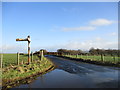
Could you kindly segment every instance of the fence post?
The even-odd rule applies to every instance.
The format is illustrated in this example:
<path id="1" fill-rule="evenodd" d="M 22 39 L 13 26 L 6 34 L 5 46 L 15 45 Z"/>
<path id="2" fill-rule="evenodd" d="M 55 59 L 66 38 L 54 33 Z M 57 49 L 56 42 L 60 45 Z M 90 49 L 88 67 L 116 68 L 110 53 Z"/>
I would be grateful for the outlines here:
<path id="1" fill-rule="evenodd" d="M 24 61 L 22 59 L 21 64 L 24 64 Z"/>
<path id="2" fill-rule="evenodd" d="M 113 56 L 114 64 L 115 62 L 115 56 Z"/>
<path id="3" fill-rule="evenodd" d="M 31 52 L 31 63 L 33 60 L 33 52 Z"/>
<path id="4" fill-rule="evenodd" d="M 104 61 L 104 57 L 101 53 L 101 61 L 105 62 Z"/>
<path id="5" fill-rule="evenodd" d="M 103 56 L 103 63 L 104 61 L 104 54 Z"/>
<path id="6" fill-rule="evenodd" d="M 76 58 L 78 58 L 78 54 L 76 54 Z"/>
<path id="7" fill-rule="evenodd" d="M 0 66 L 2 70 L 2 65 L 3 58 L 3 54 L 1 52 L 0 64 L 1 66 Z"/>
<path id="8" fill-rule="evenodd" d="M 81 60 L 82 58 L 82 53 L 81 55 Z"/>
<path id="9" fill-rule="evenodd" d="M 43 60 L 43 50 L 41 50 L 41 60 Z"/>
<path id="10" fill-rule="evenodd" d="M 88 59 L 88 54 L 86 54 L 86 59 Z"/>
<path id="11" fill-rule="evenodd" d="M 41 51 L 39 51 L 39 56 L 41 56 Z"/>
<path id="12" fill-rule="evenodd" d="M 71 54 L 69 54 L 69 57 L 71 57 Z"/>
<path id="13" fill-rule="evenodd" d="M 17 52 L 17 65 L 19 65 L 19 52 Z"/>
<path id="14" fill-rule="evenodd" d="M 92 61 L 94 61 L 94 53 L 93 55 L 92 59 L 93 57 Z"/>

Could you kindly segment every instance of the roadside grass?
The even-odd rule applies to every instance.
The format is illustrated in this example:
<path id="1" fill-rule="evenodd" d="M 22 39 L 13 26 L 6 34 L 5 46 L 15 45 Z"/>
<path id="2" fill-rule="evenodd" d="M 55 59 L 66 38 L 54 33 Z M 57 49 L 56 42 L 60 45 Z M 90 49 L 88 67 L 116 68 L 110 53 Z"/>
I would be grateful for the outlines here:
<path id="1" fill-rule="evenodd" d="M 2 70 L 2 76 L 3 86 L 4 86 L 8 85 L 6 83 L 10 84 L 9 83 L 9 82 L 13 83 L 14 81 L 18 81 L 25 78 L 33 75 L 37 73 L 43 73 L 50 68 L 54 66 L 52 62 L 46 58 L 44 56 L 43 60 L 40 60 L 39 57 L 35 56 L 34 57 L 33 63 L 32 61 L 31 64 L 27 65 L 29 64 L 24 64 L 16 65 L 16 60 L 13 59 L 16 59 L 16 54 L 5 54 L 4 57 L 4 61 L 5 61 L 8 63 L 3 65 L 5 66 Z M 23 59 L 27 59 L 27 56 L 26 55 L 22 56 L 24 55 L 21 55 L 21 60 Z M 7 62 L 8 60 L 6 59 L 9 59 L 9 62 Z M 12 64 L 12 65 L 9 64 L 13 63 Z M 8 57 L 5 57 L 6 56 Z"/>
<path id="2" fill-rule="evenodd" d="M 20 78 L 27 76 L 28 75 L 32 75 L 30 74 L 34 73 L 38 71 L 42 71 L 49 66 L 53 64 L 45 58 L 41 61 L 40 60 L 34 61 L 30 64 L 29 65 L 25 64 L 12 66 L 4 68 L 3 69 L 3 74 L 2 78 L 5 79 L 12 79 L 16 77 L 19 77 L 17 78 L 22 77 Z M 28 73 L 25 73 L 26 72 Z"/>
<path id="3" fill-rule="evenodd" d="M 76 58 L 77 58 L 81 59 L 79 58 L 84 59 L 86 60 L 89 59 L 92 61 L 98 61 L 102 62 L 100 54 L 99 56 L 93 55 L 64 55 L 67 57 Z M 108 56 L 104 56 L 104 62 L 116 63 L 114 64 L 119 63 L 120 63 L 120 57 L 116 57 Z"/>

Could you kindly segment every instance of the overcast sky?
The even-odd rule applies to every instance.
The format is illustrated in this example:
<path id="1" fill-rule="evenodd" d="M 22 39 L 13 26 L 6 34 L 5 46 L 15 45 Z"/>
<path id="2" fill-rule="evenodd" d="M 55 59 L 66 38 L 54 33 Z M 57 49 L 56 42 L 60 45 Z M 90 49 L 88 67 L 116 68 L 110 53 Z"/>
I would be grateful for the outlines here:
<path id="1" fill-rule="evenodd" d="M 57 2 L 35 2 L 17 2 L 19 3 L 11 2 L 12 3 L 4 2 L 2 5 L 2 17 L 3 21 L 2 23 L 3 27 L 2 31 L 3 41 L 2 43 L 3 47 L 3 52 L 15 53 L 19 51 L 20 52 L 27 52 L 27 42 L 16 42 L 15 39 L 18 38 L 26 38 L 29 34 L 31 37 L 31 49 L 33 52 L 37 50 L 40 50 L 41 48 L 46 49 L 49 51 L 55 51 L 60 48 L 73 49 L 77 49 L 88 50 L 92 47 L 96 48 L 113 49 L 117 49 L 118 43 L 118 3 L 116 2 Z"/>

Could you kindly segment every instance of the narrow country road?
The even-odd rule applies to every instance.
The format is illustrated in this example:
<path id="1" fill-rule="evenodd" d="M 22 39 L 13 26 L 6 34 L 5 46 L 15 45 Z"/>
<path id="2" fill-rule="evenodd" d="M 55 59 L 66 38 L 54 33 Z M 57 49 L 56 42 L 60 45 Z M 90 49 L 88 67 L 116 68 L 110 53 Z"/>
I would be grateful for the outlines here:
<path id="1" fill-rule="evenodd" d="M 53 56 L 45 56 L 48 58 L 56 65 L 57 65 L 57 68 L 52 71 L 48 73 L 38 77 L 32 82 L 28 84 L 23 84 L 16 87 L 17 88 L 118 88 L 118 82 L 120 82 L 119 76 L 120 70 L 120 68 L 104 66 L 90 64 L 81 62 L 75 61 L 70 60 L 57 57 Z"/>

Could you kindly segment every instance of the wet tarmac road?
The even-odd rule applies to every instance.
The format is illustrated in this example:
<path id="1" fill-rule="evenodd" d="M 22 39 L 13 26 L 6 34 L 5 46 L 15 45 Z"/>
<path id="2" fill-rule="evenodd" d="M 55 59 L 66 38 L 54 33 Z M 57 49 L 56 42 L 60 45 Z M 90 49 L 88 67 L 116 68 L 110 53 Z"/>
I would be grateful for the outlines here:
<path id="1" fill-rule="evenodd" d="M 119 77 L 120 69 L 120 68 L 104 66 L 97 65 L 85 63 L 71 60 L 61 58 L 53 56 L 45 56 L 48 58 L 56 65 L 57 65 L 57 68 L 52 71 L 41 76 L 39 76 L 34 80 L 31 83 L 27 84 L 22 84 L 14 88 L 118 88 L 118 85 L 120 81 Z"/>

